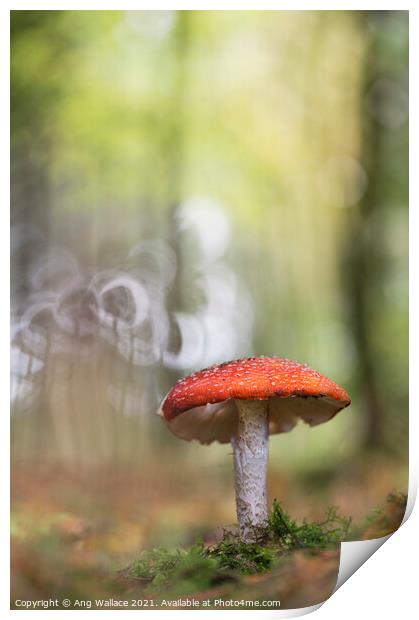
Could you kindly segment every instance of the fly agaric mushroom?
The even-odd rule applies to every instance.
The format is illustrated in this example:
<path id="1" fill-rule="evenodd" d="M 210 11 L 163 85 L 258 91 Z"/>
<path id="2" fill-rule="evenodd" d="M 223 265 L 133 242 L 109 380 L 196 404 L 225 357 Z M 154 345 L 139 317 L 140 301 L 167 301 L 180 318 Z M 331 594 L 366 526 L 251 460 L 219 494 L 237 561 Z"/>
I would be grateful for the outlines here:
<path id="1" fill-rule="evenodd" d="M 268 512 L 266 484 L 268 457 L 268 434 L 289 432 L 300 418 L 311 427 L 326 422 L 351 403 L 351 399 L 345 390 L 331 380 L 305 365 L 286 359 L 271 357 L 255 357 L 227 362 L 196 372 L 177 382 L 164 399 L 158 412 L 174 435 L 185 440 L 195 439 L 203 444 L 231 442 L 233 449 L 235 477 L 236 506 L 241 538 L 246 542 L 254 542 L 262 536 L 267 524 Z"/>

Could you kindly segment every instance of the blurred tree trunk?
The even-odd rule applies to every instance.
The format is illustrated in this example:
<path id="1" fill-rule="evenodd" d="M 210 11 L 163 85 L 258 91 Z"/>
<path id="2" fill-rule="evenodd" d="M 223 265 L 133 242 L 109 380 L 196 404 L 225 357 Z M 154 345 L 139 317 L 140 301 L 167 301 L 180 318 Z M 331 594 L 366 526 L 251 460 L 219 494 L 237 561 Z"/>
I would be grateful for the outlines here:
<path id="1" fill-rule="evenodd" d="M 18 233 L 15 240 L 16 244 L 14 260 L 12 264 L 13 292 L 13 301 L 19 309 L 24 309 L 30 292 L 29 274 L 34 261 L 40 249 L 46 245 L 49 227 L 49 191 L 48 182 L 44 166 L 36 161 L 36 155 L 31 153 L 31 146 L 27 144 L 22 144 L 19 149 L 20 153 L 16 157 L 12 150 L 11 163 L 11 226 L 24 231 L 22 238 Z"/>
<path id="2" fill-rule="evenodd" d="M 182 245 L 179 237 L 178 216 L 179 207 L 184 196 L 185 156 L 185 143 L 186 121 L 185 100 L 188 78 L 188 72 L 187 67 L 190 37 L 190 12 L 185 10 L 177 10 L 176 15 L 176 22 L 173 33 L 173 65 L 171 91 L 169 103 L 170 108 L 167 112 L 168 126 L 165 144 L 165 152 L 167 176 L 167 195 L 170 207 L 168 214 L 168 240 L 176 255 L 177 267 L 175 278 L 167 300 L 167 308 L 170 317 L 174 311 L 186 310 L 187 301 L 184 295 L 184 285 L 185 271 L 183 262 Z M 182 345 L 181 337 L 176 324 L 172 319 L 171 323 L 168 347 L 170 351 L 178 351 Z M 178 370 L 168 369 L 166 380 L 170 385 L 182 375 Z"/>
<path id="3" fill-rule="evenodd" d="M 359 25 L 367 42 L 366 57 L 360 105 L 363 122 L 362 130 L 361 163 L 368 179 L 368 185 L 359 205 L 349 209 L 347 234 L 347 245 L 344 251 L 345 293 L 349 315 L 349 325 L 357 355 L 356 379 L 363 402 L 364 410 L 363 418 L 364 422 L 363 444 L 366 449 L 384 448 L 383 422 L 386 412 L 385 404 L 379 384 L 377 358 L 372 341 L 377 304 L 372 292 L 379 281 L 384 278 L 384 268 L 381 250 L 383 243 L 378 230 L 372 228 L 377 220 L 377 215 L 384 205 L 380 190 L 385 172 L 382 165 L 381 152 L 385 127 L 374 118 L 368 108 L 368 97 L 372 86 L 380 76 L 378 52 L 373 47 L 374 35 L 371 31 L 371 12 L 363 11 L 358 14 Z"/>
<path id="4" fill-rule="evenodd" d="M 50 187 L 47 168 L 50 160 L 50 139 L 51 111 L 60 97 L 60 93 L 55 86 L 49 85 L 49 75 L 39 75 L 37 80 L 30 79 L 34 68 L 33 63 L 42 62 L 34 49 L 34 60 L 23 63 L 19 62 L 19 54 L 27 39 L 39 32 L 48 32 L 52 46 L 56 44 L 55 36 L 58 11 L 11 11 L 11 20 L 11 116 L 11 223 L 19 232 L 13 240 L 16 245 L 12 263 L 13 301 L 16 305 L 24 308 L 30 289 L 28 276 L 35 257 L 46 247 L 50 225 Z M 56 52 L 44 63 L 51 67 L 51 75 L 56 68 L 54 64 L 59 56 Z"/>

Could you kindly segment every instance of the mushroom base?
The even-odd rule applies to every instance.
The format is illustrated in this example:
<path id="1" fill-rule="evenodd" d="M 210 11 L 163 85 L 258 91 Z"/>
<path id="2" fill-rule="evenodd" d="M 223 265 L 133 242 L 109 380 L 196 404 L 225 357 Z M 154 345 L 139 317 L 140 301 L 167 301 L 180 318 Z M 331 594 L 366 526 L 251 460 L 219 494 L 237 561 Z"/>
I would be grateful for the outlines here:
<path id="1" fill-rule="evenodd" d="M 236 405 L 238 412 L 238 423 L 237 430 L 231 440 L 234 458 L 235 484 L 237 517 L 239 524 L 240 536 L 246 542 L 254 542 L 260 539 L 266 529 L 268 518 L 268 510 L 266 486 L 268 458 L 268 446 L 269 432 L 268 409 L 266 401 L 252 401 L 236 400 Z"/>

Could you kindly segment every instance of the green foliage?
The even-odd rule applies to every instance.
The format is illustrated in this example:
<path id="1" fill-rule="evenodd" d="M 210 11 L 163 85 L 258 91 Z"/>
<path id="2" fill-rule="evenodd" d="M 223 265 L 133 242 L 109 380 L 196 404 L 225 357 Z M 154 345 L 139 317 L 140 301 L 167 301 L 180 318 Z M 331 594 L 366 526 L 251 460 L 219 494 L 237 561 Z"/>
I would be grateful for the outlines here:
<path id="1" fill-rule="evenodd" d="M 324 522 L 307 522 L 297 523 L 284 511 L 278 501 L 274 500 L 273 506 L 265 536 L 265 544 L 257 543 L 244 543 L 237 534 L 226 532 L 220 543 L 206 548 L 202 542 L 198 542 L 188 549 L 169 550 L 162 548 L 144 551 L 128 570 L 129 577 L 147 584 L 146 592 L 155 592 L 164 591 L 173 595 L 181 595 L 196 591 L 201 591 L 227 580 L 237 579 L 242 575 L 268 572 L 279 558 L 294 550 L 301 549 L 323 549 L 335 545 L 344 540 L 347 535 L 351 520 L 340 516 L 335 508 L 329 508 Z"/>
<path id="2" fill-rule="evenodd" d="M 178 549 L 172 551 L 162 548 L 158 548 L 148 551 L 143 551 L 138 559 L 132 565 L 130 573 L 137 578 L 151 581 L 157 576 L 166 575 L 170 573 L 182 557 L 182 552 Z"/>
<path id="3" fill-rule="evenodd" d="M 273 508 L 269 520 L 269 532 L 275 541 L 279 543 L 281 547 L 287 550 L 291 550 L 301 548 L 325 548 L 337 544 L 346 539 L 351 523 L 351 519 L 340 516 L 336 507 L 329 507 L 324 521 L 320 522 L 308 522 L 305 520 L 301 523 L 293 520 L 281 506 L 279 502 L 275 499 L 273 503 Z"/>
<path id="4" fill-rule="evenodd" d="M 202 542 L 195 543 L 191 548 L 170 550 L 159 548 L 142 552 L 139 558 L 132 564 L 127 573 L 130 578 L 147 584 L 146 592 L 164 592 L 173 595 L 181 595 L 196 591 L 200 591 L 226 581 L 236 580 L 242 574 L 262 573 L 270 569 L 277 554 L 274 549 L 257 544 L 246 544 L 233 534 L 227 533 L 221 542 L 215 546 L 206 548 Z"/>
<path id="5" fill-rule="evenodd" d="M 232 569 L 244 574 L 249 574 L 267 571 L 271 567 L 272 563 L 276 556 L 275 550 L 267 546 L 255 543 L 245 543 L 236 535 L 227 533 L 219 544 L 209 550 L 210 556 L 218 559 L 222 567 Z"/>
<path id="6" fill-rule="evenodd" d="M 171 551 L 161 548 L 143 552 L 138 560 L 130 567 L 129 572 L 130 577 L 149 582 L 148 592 L 164 591 L 173 595 L 182 595 L 190 592 L 203 590 L 233 577 L 226 572 L 222 570 L 222 563 L 219 558 L 207 551 L 202 542 L 197 542 L 189 549 L 178 549 Z"/>
<path id="7" fill-rule="evenodd" d="M 161 548 L 143 552 L 128 570 L 130 577 L 148 583 L 147 592 L 165 591 L 173 595 L 181 595 L 196 591 L 201 591 L 227 580 L 239 579 L 241 575 L 266 573 L 284 556 L 298 550 L 314 551 L 330 548 L 351 537 L 360 537 L 378 532 L 377 536 L 394 530 L 403 517 L 407 496 L 399 492 L 388 495 L 386 509 L 375 510 L 358 528 L 351 528 L 351 519 L 341 516 L 336 507 L 329 507 L 324 520 L 320 522 L 298 521 L 291 518 L 278 501 L 274 500 L 263 543 L 244 543 L 236 533 L 226 532 L 221 541 L 215 545 L 206 548 L 202 542 L 195 543 L 191 548 L 170 550 Z"/>

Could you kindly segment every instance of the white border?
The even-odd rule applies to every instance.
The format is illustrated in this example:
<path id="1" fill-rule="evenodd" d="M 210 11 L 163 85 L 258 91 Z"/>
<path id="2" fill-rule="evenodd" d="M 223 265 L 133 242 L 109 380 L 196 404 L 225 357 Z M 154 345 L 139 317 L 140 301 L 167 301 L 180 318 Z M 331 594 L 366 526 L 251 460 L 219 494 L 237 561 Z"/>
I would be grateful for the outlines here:
<path id="1" fill-rule="evenodd" d="M 340 10 L 411 10 L 415 7 L 413 0 L 404 0 L 397 3 L 386 0 L 379 2 L 375 0 L 362 2 L 342 3 L 325 0 L 318 2 L 307 0 L 296 0 L 292 2 L 284 2 L 268 0 L 262 0 L 258 2 L 247 0 L 238 1 L 234 0 L 217 0 L 209 1 L 202 0 L 178 2 L 172 2 L 157 0 L 153 2 L 149 0 L 145 1 L 124 0 L 118 3 L 114 0 L 102 0 L 101 2 L 92 0 L 80 1 L 82 0 L 64 1 L 45 0 L 38 2 L 31 0 L 17 0 L 9 3 L 8 10 L 238 10 L 248 10 Z"/>
<path id="2" fill-rule="evenodd" d="M 411 64 L 417 69 L 418 36 L 415 6 L 413 2 L 358 2 L 348 3 L 324 2 L 246 2 L 216 1 L 177 2 L 93 2 L 83 1 L 63 2 L 51 0 L 47 2 L 16 1 L 1 9 L 0 38 L 3 48 L 0 58 L 2 63 L 1 124 L 2 147 L 0 164 L 2 205 L 0 212 L 0 264 L 2 272 L 1 334 L 1 339 L 2 403 L 8 403 L 9 329 L 9 115 L 9 10 L 66 10 L 151 10 L 174 9 L 227 10 L 410 10 L 410 34 Z M 401 619 L 414 617 L 416 609 L 415 595 L 416 591 L 417 555 L 412 546 L 418 539 L 419 511 L 416 506 L 407 522 L 342 586 L 316 613 L 316 618 L 325 620 L 348 619 L 359 613 L 364 617 L 394 618 L 395 613 Z M 418 211 L 416 206 L 418 173 L 411 175 L 410 230 L 410 313 L 412 320 L 410 326 L 410 381 L 414 389 L 419 373 L 416 351 L 418 344 L 419 316 L 418 289 L 413 285 L 418 273 Z M 9 497 L 9 418 L 6 409 L 1 417 L 1 436 L 5 444 L 2 451 L 1 479 L 3 492 L 0 545 L 1 558 L 4 563 L 0 585 L 0 609 L 7 614 L 20 615 L 26 612 L 9 610 L 9 534 L 6 525 L 9 521 L 9 507 L 5 497 Z M 410 460 L 409 500 L 410 508 L 417 491 L 418 473 L 418 397 L 412 388 L 410 411 Z M 417 165 L 418 126 L 416 115 L 412 113 L 410 138 L 411 170 Z M 252 618 L 260 612 L 234 611 L 208 611 L 206 617 L 229 618 L 252 614 Z M 411 86 L 410 108 L 417 111 L 419 105 L 417 94 L 418 78 L 410 70 Z M 76 613 L 79 619 L 85 613 L 90 616 L 101 612 L 55 611 L 54 618 L 65 614 L 67 618 Z M 285 616 L 285 611 L 261 612 L 264 618 Z M 160 617 L 165 611 L 142 612 L 141 616 Z M 170 617 L 175 620 L 185 617 L 182 611 L 170 611 Z M 111 617 L 124 616 L 135 611 L 110 611 Z M 44 611 L 34 611 L 35 615 L 44 618 Z"/>

